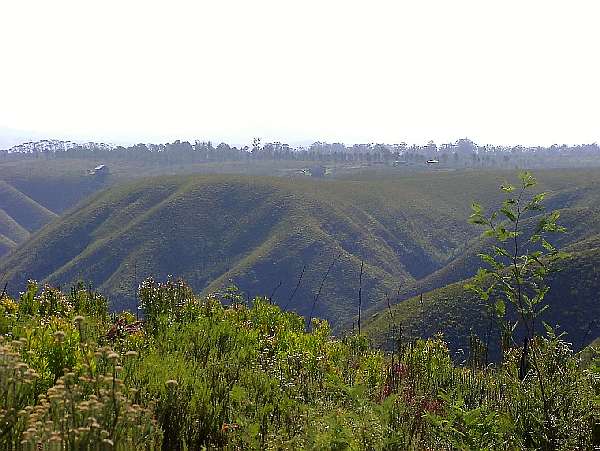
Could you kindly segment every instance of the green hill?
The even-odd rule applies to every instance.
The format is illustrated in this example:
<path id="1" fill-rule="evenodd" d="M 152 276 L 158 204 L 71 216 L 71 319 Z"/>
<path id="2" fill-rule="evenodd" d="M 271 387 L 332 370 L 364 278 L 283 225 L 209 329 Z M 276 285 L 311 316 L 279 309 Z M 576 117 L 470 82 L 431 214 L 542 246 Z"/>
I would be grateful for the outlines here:
<path id="1" fill-rule="evenodd" d="M 430 336 L 441 332 L 455 349 L 467 350 L 471 330 L 481 337 L 487 336 L 489 324 L 484 304 L 472 293 L 465 290 L 464 286 L 483 264 L 478 254 L 490 251 L 491 242 L 479 236 L 465 245 L 447 265 L 425 277 L 403 288 L 391 300 L 391 308 L 381 302 L 373 306 L 365 312 L 366 321 L 365 330 L 378 346 L 391 347 L 391 330 L 401 324 L 406 337 Z M 600 191 L 597 181 L 588 179 L 576 187 L 558 184 L 554 178 L 549 184 L 546 176 L 544 189 L 554 188 L 545 205 L 560 212 L 560 224 L 566 227 L 567 233 L 556 235 L 552 240 L 555 245 L 570 253 L 570 257 L 561 263 L 559 271 L 551 276 L 549 282 L 551 290 L 546 299 L 550 306 L 542 319 L 552 325 L 560 325 L 559 331 L 566 331 L 568 338 L 578 350 L 600 334 L 600 322 L 593 321 L 600 315 L 600 268 L 600 212 L 597 208 Z M 522 225 L 527 228 L 536 221 L 533 217 Z"/>
<path id="2" fill-rule="evenodd" d="M 232 176 L 172 176 L 141 179 L 94 194 L 35 235 L 15 251 L 0 266 L 0 272 L 13 290 L 32 278 L 63 286 L 82 280 L 89 281 L 109 296 L 116 305 L 133 307 L 136 284 L 149 275 L 161 280 L 171 274 L 189 281 L 195 290 L 207 292 L 234 283 L 249 297 L 259 294 L 269 295 L 283 307 L 326 318 L 339 327 L 350 326 L 357 312 L 360 266 L 364 259 L 363 308 L 371 315 L 385 307 L 385 297 L 401 288 L 401 299 L 469 277 L 480 264 L 476 252 L 486 244 L 478 241 L 479 229 L 467 223 L 472 199 L 487 205 L 497 205 L 502 197 L 497 185 L 514 178 L 513 172 L 459 171 L 405 174 L 401 177 L 362 175 L 356 179 L 315 181 L 306 179 Z M 553 192 L 548 201 L 550 208 L 562 208 L 570 233 L 562 237 L 562 247 L 586 238 L 597 228 L 598 171 L 541 171 L 539 189 Z"/>
<path id="3" fill-rule="evenodd" d="M 10 185 L 6 182 L 0 181 L 0 209 L 17 223 L 30 232 L 35 231 L 54 219 L 57 215 Z"/>
<path id="4" fill-rule="evenodd" d="M 85 167 L 80 163 L 66 161 L 26 160 L 5 161 L 0 164 L 0 233 L 18 246 L 27 240 L 31 234 L 53 220 L 86 197 L 107 186 L 107 180 L 86 175 Z M 4 246 L 0 249 L 0 256 L 5 255 L 10 247 Z M 11 250 L 16 246 L 10 245 Z"/>
<path id="5" fill-rule="evenodd" d="M 4 235 L 7 238 L 16 243 L 20 243 L 25 241 L 31 233 L 27 230 L 12 217 L 6 213 L 3 209 L 0 209 L 0 234 Z"/>
<path id="6" fill-rule="evenodd" d="M 546 210 L 557 210 L 560 214 L 560 223 L 568 229 L 566 233 L 557 235 L 550 240 L 558 247 L 562 248 L 584 241 L 588 238 L 593 239 L 600 229 L 600 190 L 599 173 L 594 170 L 569 170 L 563 171 L 549 170 L 536 173 L 538 180 L 537 191 L 544 191 L 549 194 L 544 203 Z M 391 302 L 396 303 L 420 294 L 467 279 L 474 275 L 482 264 L 478 254 L 490 250 L 491 243 L 480 236 L 476 236 L 456 248 L 451 258 L 440 268 L 411 283 L 401 287 L 391 298 Z M 500 197 L 495 197 L 489 192 L 490 186 L 476 177 L 467 173 L 465 182 L 471 184 L 471 199 L 486 205 L 498 204 Z M 511 178 L 506 172 L 492 173 L 484 170 L 476 175 L 486 177 L 499 185 L 503 181 Z M 369 316 L 387 308 L 386 300 L 380 300 L 365 313 Z M 531 227 L 535 221 L 531 220 L 524 222 L 523 227 Z M 465 212 L 464 221 L 469 213 Z"/>
<path id="7" fill-rule="evenodd" d="M 384 292 L 394 290 L 398 283 L 406 284 L 442 266 L 459 244 L 475 235 L 476 229 L 461 219 L 468 212 L 459 193 L 463 188 L 456 185 L 454 195 L 449 191 L 457 175 L 440 178 L 430 175 L 430 179 L 417 177 L 386 181 L 348 181 L 322 182 L 269 178 L 250 178 L 231 176 L 153 178 L 114 188 L 96 195 L 37 234 L 5 262 L 0 269 L 11 287 L 21 286 L 29 277 L 63 285 L 82 279 L 90 281 L 118 302 L 131 304 L 136 283 L 150 275 L 160 279 L 170 274 L 185 278 L 197 290 L 214 290 L 233 281 L 249 296 L 273 293 L 274 301 L 305 314 L 313 313 L 337 323 L 350 319 L 356 310 L 360 266 L 363 258 L 365 262 L 363 285 L 365 308 L 382 298 Z M 312 303 L 322 283 L 321 294 L 313 311 Z M 325 276 L 334 259 L 330 274 Z"/>
<path id="8" fill-rule="evenodd" d="M 0 257 L 8 253 L 8 252 L 27 240 L 31 232 L 35 232 L 48 223 L 57 218 L 57 215 L 18 190 L 6 182 L 0 180 L 0 237 L 2 237 L 2 242 L 0 245 Z"/>
<path id="9" fill-rule="evenodd" d="M 5 236 L 1 234 L 0 235 L 0 256 L 6 254 L 16 247 L 16 243 Z"/>
<path id="10" fill-rule="evenodd" d="M 484 304 L 463 286 L 470 280 L 464 280 L 425 293 L 400 302 L 388 309 L 371 312 L 365 326 L 366 331 L 377 346 L 391 347 L 390 333 L 392 326 L 401 324 L 406 337 L 428 337 L 441 332 L 455 350 L 462 349 L 466 352 L 468 348 L 469 335 L 471 330 L 481 337 L 486 335 L 489 324 Z M 559 325 L 558 332 L 567 332 L 567 341 L 571 341 L 576 349 L 580 349 L 600 334 L 600 322 L 595 320 L 600 317 L 600 234 L 565 247 L 570 254 L 569 258 L 561 262 L 559 271 L 551 275 L 549 281 L 550 291 L 545 301 L 550 306 L 541 319 L 553 326 Z"/>
<path id="11" fill-rule="evenodd" d="M 466 279 L 474 275 L 482 264 L 481 259 L 478 254 L 489 251 L 491 247 L 490 241 L 478 236 L 465 246 L 457 250 L 456 257 L 452 258 L 446 265 L 423 278 L 401 288 L 394 300 L 398 301 Z M 580 248 L 587 238 L 594 239 L 600 227 L 600 211 L 594 208 L 582 207 L 557 209 L 560 213 L 560 223 L 567 228 L 567 232 L 556 236 L 551 240 L 555 246 L 562 248 L 579 243 Z M 386 308 L 386 304 L 382 301 L 372 307 L 369 313 L 373 314 L 377 311 Z M 525 226 L 529 225 L 526 221 Z"/>
<path id="12" fill-rule="evenodd" d="M 112 181 L 112 177 L 100 178 L 88 175 L 88 171 L 96 165 L 96 161 L 82 161 L 75 159 L 19 159 L 0 162 L 0 181 L 4 182 L 49 210 L 58 214 L 62 213 L 74 206 L 84 198 L 105 187 Z"/>

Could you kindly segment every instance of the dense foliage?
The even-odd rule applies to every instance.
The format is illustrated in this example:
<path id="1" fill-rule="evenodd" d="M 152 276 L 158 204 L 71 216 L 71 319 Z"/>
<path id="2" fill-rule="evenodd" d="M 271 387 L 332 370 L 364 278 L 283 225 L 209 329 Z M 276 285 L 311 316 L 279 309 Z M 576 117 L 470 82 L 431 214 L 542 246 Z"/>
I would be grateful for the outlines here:
<path id="1" fill-rule="evenodd" d="M 397 347 L 391 355 L 372 349 L 364 337 L 354 334 L 334 339 L 326 322 L 314 319 L 308 332 L 303 317 L 283 311 L 263 298 L 256 298 L 249 306 L 236 290 L 198 298 L 184 282 L 172 280 L 160 284 L 149 278 L 141 285 L 139 295 L 146 319 L 142 322 L 129 313 L 108 315 L 105 298 L 80 285 L 66 294 L 47 286 L 40 289 L 33 281 L 16 301 L 4 295 L 0 302 L 0 446 L 4 449 L 101 449 L 141 447 L 175 449 L 223 448 L 412 449 L 591 449 L 600 393 L 600 364 L 594 355 L 586 357 L 589 366 L 584 368 L 567 344 L 554 337 L 537 338 L 540 375 L 533 369 L 520 378 L 520 349 L 508 350 L 501 365 L 481 366 L 476 339 L 464 364 L 454 364 L 442 338 L 404 342 L 400 328 L 393 330 Z M 550 444 L 543 425 L 544 409 L 550 408 L 555 433 Z M 536 377 L 542 376 L 553 403 L 543 406 Z"/>

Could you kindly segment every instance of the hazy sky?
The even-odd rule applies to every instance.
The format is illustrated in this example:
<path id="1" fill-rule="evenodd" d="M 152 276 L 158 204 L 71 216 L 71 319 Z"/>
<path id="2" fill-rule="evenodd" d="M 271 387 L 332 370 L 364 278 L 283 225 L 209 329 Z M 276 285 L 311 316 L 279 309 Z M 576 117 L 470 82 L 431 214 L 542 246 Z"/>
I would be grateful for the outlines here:
<path id="1" fill-rule="evenodd" d="M 0 7 L 0 127 L 31 131 L 54 136 L 111 140 L 115 142 L 164 141 L 179 138 L 248 143 L 253 136 L 289 142 L 320 140 L 352 142 L 449 142 L 467 136 L 481 143 L 526 144 L 577 143 L 600 141 L 600 1 L 487 1 L 483 0 L 399 1 L 259 1 L 113 1 L 1 1 Z"/>

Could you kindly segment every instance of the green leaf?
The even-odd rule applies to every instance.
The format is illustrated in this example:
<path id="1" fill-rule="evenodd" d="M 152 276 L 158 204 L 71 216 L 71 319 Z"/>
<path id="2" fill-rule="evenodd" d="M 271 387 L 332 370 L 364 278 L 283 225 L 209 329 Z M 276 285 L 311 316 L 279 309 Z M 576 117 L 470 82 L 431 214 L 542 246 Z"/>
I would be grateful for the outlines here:
<path id="1" fill-rule="evenodd" d="M 500 317 L 504 317 L 506 313 L 506 306 L 505 302 L 501 299 L 499 299 L 495 302 L 494 307 L 496 314 Z"/>
<path id="2" fill-rule="evenodd" d="M 485 262 L 496 269 L 502 269 L 504 266 L 500 263 L 496 261 L 493 257 L 487 254 L 481 253 L 477 255 Z"/>
<path id="3" fill-rule="evenodd" d="M 552 252 L 556 251 L 556 249 L 553 245 L 543 238 L 542 239 L 542 245 L 547 251 Z"/>
<path id="4" fill-rule="evenodd" d="M 524 171 L 519 174 L 519 178 L 521 181 L 523 188 L 527 188 L 535 186 L 537 183 L 536 179 L 535 179 L 531 173 L 527 171 Z"/>
<path id="5" fill-rule="evenodd" d="M 507 206 L 503 206 L 499 211 L 511 221 L 515 223 L 517 218 L 515 213 L 511 208 Z"/>
<path id="6" fill-rule="evenodd" d="M 505 256 L 503 257 L 511 258 L 511 256 L 509 252 L 506 249 L 496 246 L 493 247 L 495 252 L 498 256 Z"/>

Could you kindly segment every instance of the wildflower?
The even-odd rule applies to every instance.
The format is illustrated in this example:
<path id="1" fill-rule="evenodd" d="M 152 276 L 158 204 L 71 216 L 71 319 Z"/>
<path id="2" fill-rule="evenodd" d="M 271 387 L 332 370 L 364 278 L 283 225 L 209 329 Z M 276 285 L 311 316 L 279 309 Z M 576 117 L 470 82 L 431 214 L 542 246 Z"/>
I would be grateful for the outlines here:
<path id="1" fill-rule="evenodd" d="M 54 333 L 54 337 L 57 342 L 60 343 L 64 341 L 65 336 L 65 332 L 60 330 Z"/>
<path id="2" fill-rule="evenodd" d="M 223 423 L 221 430 L 222 432 L 226 432 L 238 429 L 239 427 L 239 425 L 235 423 Z"/>

